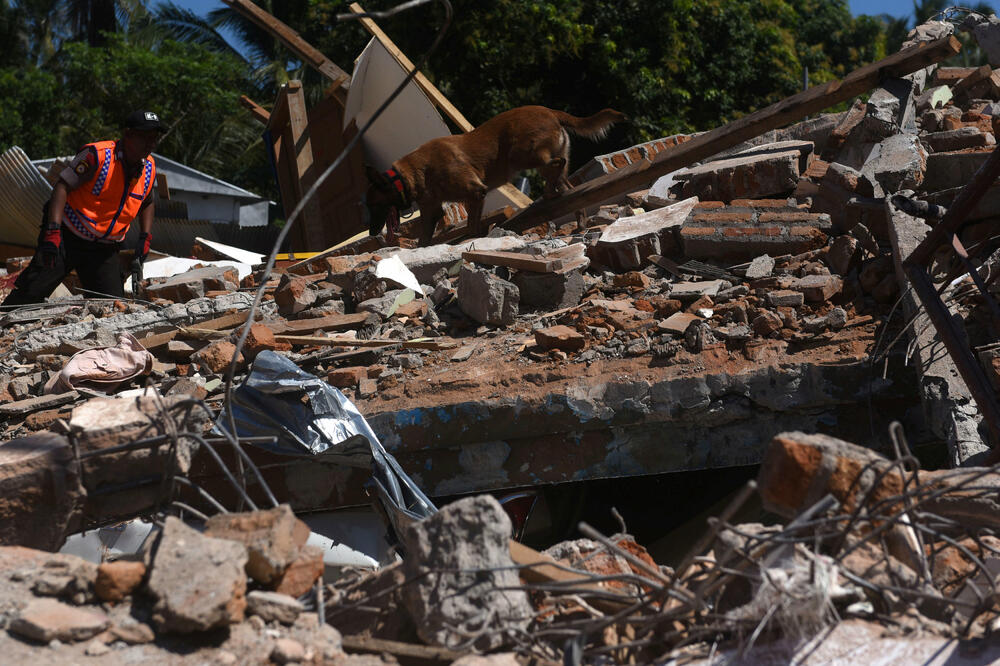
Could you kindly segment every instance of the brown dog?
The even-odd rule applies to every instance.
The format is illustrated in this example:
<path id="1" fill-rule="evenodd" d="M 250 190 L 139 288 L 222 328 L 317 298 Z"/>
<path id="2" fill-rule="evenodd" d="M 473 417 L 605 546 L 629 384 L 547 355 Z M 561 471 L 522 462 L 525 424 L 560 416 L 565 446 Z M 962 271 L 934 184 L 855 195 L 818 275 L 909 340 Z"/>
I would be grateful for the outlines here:
<path id="1" fill-rule="evenodd" d="M 468 133 L 434 139 L 393 163 L 386 173 L 368 169 L 370 184 L 366 197 L 371 235 L 376 235 L 387 222 L 392 234 L 398 219 L 398 212 L 418 203 L 421 220 L 420 245 L 430 243 L 437 222 L 443 217 L 442 203 L 446 201 L 464 203 L 468 212 L 469 230 L 479 236 L 485 231 L 480 226 L 484 198 L 488 191 L 508 182 L 513 175 L 525 169 L 537 168 L 546 181 L 545 196 L 551 197 L 570 187 L 567 177 L 569 161 L 569 134 L 595 139 L 603 138 L 610 126 L 625 119 L 624 114 L 611 109 L 605 109 L 587 118 L 579 118 L 563 112 L 540 106 L 523 106 L 501 113 Z"/>

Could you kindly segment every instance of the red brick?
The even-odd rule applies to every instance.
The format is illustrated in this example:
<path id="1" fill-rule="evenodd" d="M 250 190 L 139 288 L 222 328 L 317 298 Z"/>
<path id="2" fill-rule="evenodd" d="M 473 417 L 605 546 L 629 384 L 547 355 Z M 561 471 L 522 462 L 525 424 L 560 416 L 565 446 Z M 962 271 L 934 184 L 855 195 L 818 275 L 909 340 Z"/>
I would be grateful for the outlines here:
<path id="1" fill-rule="evenodd" d="M 95 587 L 95 593 L 102 601 L 117 602 L 132 594 L 142 581 L 146 573 L 146 565 L 140 561 L 121 561 L 104 562 L 98 566 Z"/>
<path id="2" fill-rule="evenodd" d="M 700 236 L 714 236 L 717 230 L 713 227 L 683 227 L 680 233 L 684 236 L 691 236 L 695 237 Z"/>
<path id="3" fill-rule="evenodd" d="M 615 168 L 622 168 L 628 165 L 628 161 L 625 155 L 620 153 L 616 153 L 610 156 L 610 158 L 612 163 Z"/>
<path id="4" fill-rule="evenodd" d="M 632 147 L 625 152 L 627 159 L 632 163 L 640 161 L 644 158 L 640 151 L 637 147 Z"/>
<path id="5" fill-rule="evenodd" d="M 729 223 L 734 222 L 751 224 L 753 219 L 753 213 L 747 212 L 723 211 L 725 212 L 701 212 L 695 213 L 691 216 L 692 222 L 706 223 L 710 224 L 715 223 Z"/>
<path id="6" fill-rule="evenodd" d="M 368 377 L 367 367 L 361 366 L 352 366 L 354 367 L 336 368 L 330 370 L 327 376 L 327 382 L 331 385 L 338 388 L 353 388 L 359 385 L 360 381 Z"/>
<path id="7" fill-rule="evenodd" d="M 694 205 L 694 210 L 703 209 L 718 209 L 723 208 L 727 205 L 721 201 L 700 201 Z"/>
<path id="8" fill-rule="evenodd" d="M 255 358 L 258 353 L 264 350 L 291 350 L 291 344 L 286 342 L 279 343 L 275 339 L 273 330 L 266 325 L 257 323 L 251 326 L 247 339 L 244 346 L 244 351 L 249 359 Z"/>
<path id="9" fill-rule="evenodd" d="M 761 209 L 768 208 L 788 208 L 788 201 L 784 199 L 734 199 L 730 205 L 734 207 L 740 207 Z"/>
<path id="10" fill-rule="evenodd" d="M 315 583 L 324 573 L 323 550 L 314 546 L 306 545 L 301 548 L 297 556 L 277 580 L 277 584 L 273 587 L 274 591 L 296 598 L 310 590 Z"/>
<path id="11" fill-rule="evenodd" d="M 809 165 L 802 175 L 807 178 L 820 180 L 824 177 L 829 167 L 829 163 L 819 159 L 815 159 Z"/>
<path id="12" fill-rule="evenodd" d="M 761 213 L 760 218 L 760 223 L 773 222 L 798 223 L 807 223 L 818 219 L 820 214 L 797 211 L 779 212 L 778 213 L 772 212 Z"/>

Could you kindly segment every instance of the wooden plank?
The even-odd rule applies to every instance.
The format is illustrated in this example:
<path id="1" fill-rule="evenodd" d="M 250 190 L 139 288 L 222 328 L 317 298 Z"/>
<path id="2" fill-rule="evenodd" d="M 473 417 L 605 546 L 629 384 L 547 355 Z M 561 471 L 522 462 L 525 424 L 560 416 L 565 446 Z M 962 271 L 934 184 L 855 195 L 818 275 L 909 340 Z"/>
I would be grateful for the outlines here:
<path id="1" fill-rule="evenodd" d="M 293 344 L 328 346 L 384 347 L 397 345 L 404 349 L 417 349 L 438 350 L 453 349 L 459 345 L 456 341 L 449 339 L 444 340 L 436 339 L 421 339 L 404 341 L 389 339 L 330 338 L 326 337 L 300 335 L 275 335 L 275 341 L 280 342 L 285 342 Z"/>
<path id="2" fill-rule="evenodd" d="M 475 127 L 464 116 L 433 83 L 429 81 L 422 72 L 418 72 L 412 80 L 427 96 L 456 126 L 464 132 L 472 131 Z M 407 73 L 414 70 L 415 66 L 403 52 L 396 46 L 384 31 L 370 18 L 363 18 L 359 20 L 364 28 L 379 41 Z M 498 189 L 512 204 L 520 208 L 530 205 L 532 200 L 508 182 Z M 353 14 L 361 14 L 365 11 L 359 3 L 355 2 L 348 6 Z"/>
<path id="3" fill-rule="evenodd" d="M 631 182 L 637 181 L 645 184 L 650 181 L 655 180 L 656 176 L 647 175 L 654 163 L 647 158 L 628 165 L 614 172 L 606 174 L 574 188 L 560 197 L 552 199 L 542 199 L 516 214 L 509 220 L 499 226 L 521 232 L 565 214 L 593 206 L 632 190 Z M 620 188 L 619 182 L 628 181 L 630 185 Z"/>
<path id="4" fill-rule="evenodd" d="M 325 330 L 345 330 L 359 328 L 379 321 L 378 316 L 372 313 L 362 312 L 353 314 L 337 315 L 328 315 L 320 318 L 285 321 L 265 322 L 266 325 L 274 331 L 276 335 L 285 335 L 291 333 L 302 334 Z"/>
<path id="5" fill-rule="evenodd" d="M 215 330 L 219 330 L 231 328 L 241 325 L 245 322 L 249 314 L 249 310 L 229 314 L 216 318 L 197 323 L 197 327 L 201 329 Z M 166 344 L 177 337 L 181 330 L 181 327 L 174 330 L 162 333 L 145 336 L 144 338 L 139 339 L 140 344 L 147 350 L 151 350 L 155 348 Z"/>
<path id="6" fill-rule="evenodd" d="M 500 251 L 466 251 L 461 254 L 464 260 L 492 266 L 501 266 L 539 273 L 550 273 L 560 269 L 563 264 L 560 259 L 550 258 L 534 258 L 523 253 Z"/>
<path id="7" fill-rule="evenodd" d="M 239 101 L 241 105 L 250 110 L 251 114 L 260 122 L 266 126 L 269 124 L 270 114 L 267 110 L 252 100 L 246 95 L 241 95 Z"/>
<path id="8" fill-rule="evenodd" d="M 516 212 L 513 206 L 508 205 L 484 215 L 481 220 L 484 229 L 488 229 L 509 220 Z M 465 223 L 464 225 L 447 230 L 433 237 L 432 244 L 437 244 L 450 243 L 458 240 L 467 238 L 471 232 Z M 413 216 L 419 219 L 419 211 Z"/>
<path id="9" fill-rule="evenodd" d="M 886 78 L 903 76 L 958 53 L 961 47 L 959 42 L 953 35 L 933 41 L 918 44 L 854 71 L 839 81 L 833 81 L 813 87 L 657 154 L 649 165 L 633 171 L 627 167 L 583 184 L 558 197 L 539 200 L 517 214 L 503 226 L 510 229 L 521 231 L 566 214 L 598 204 L 617 196 L 641 189 L 659 177 L 707 158 L 770 130 L 781 127 L 872 89 Z"/>
<path id="10" fill-rule="evenodd" d="M 350 85 L 350 75 L 301 37 L 298 32 L 248 0 L 222 0 L 225 4 L 238 11 L 259 26 L 276 37 L 304 61 L 332 81 L 341 95 L 346 97 L 346 92 Z"/>

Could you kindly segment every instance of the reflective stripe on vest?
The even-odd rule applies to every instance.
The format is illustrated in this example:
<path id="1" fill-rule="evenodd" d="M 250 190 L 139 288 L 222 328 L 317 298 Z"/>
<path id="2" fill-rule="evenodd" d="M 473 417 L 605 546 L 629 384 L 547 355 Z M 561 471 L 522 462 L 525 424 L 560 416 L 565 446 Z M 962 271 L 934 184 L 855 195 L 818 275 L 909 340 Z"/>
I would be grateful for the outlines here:
<path id="1" fill-rule="evenodd" d="M 103 240 L 109 242 L 118 242 L 123 240 L 130 225 L 138 213 L 144 200 L 149 193 L 155 177 L 155 162 L 151 156 L 144 160 L 142 178 L 136 178 L 134 182 L 126 183 L 124 166 L 117 157 L 113 140 L 88 144 L 95 149 L 98 161 L 98 168 L 92 179 L 69 192 L 63 218 L 79 236 L 89 240 Z"/>

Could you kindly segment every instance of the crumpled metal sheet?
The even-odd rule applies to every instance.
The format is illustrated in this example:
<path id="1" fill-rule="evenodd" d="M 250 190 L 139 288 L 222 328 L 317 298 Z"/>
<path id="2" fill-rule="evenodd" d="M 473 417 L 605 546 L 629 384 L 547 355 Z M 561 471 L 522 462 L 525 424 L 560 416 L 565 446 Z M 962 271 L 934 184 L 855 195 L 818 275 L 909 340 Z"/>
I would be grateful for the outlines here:
<path id="1" fill-rule="evenodd" d="M 429 516 L 437 509 L 385 449 L 355 405 L 338 390 L 321 379 L 302 370 L 290 360 L 272 351 L 266 350 L 258 354 L 244 383 L 233 391 L 231 409 L 238 438 L 275 436 L 277 440 L 274 444 L 254 443 L 277 454 L 292 455 L 313 455 L 354 467 L 371 469 L 375 488 L 389 519 L 398 532 L 403 523 Z M 228 411 L 223 410 L 215 424 L 215 432 L 230 433 Z"/>
<path id="2" fill-rule="evenodd" d="M 52 187 L 20 147 L 13 146 L 0 155 L 0 242 L 28 247 L 36 247 L 43 207 L 50 198 Z"/>

